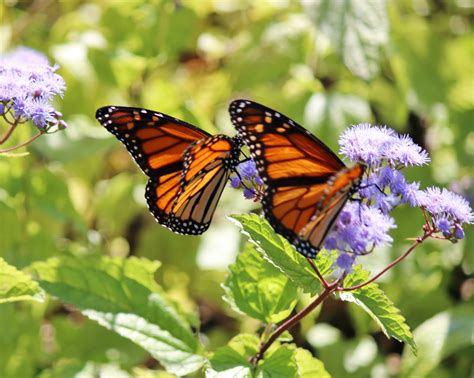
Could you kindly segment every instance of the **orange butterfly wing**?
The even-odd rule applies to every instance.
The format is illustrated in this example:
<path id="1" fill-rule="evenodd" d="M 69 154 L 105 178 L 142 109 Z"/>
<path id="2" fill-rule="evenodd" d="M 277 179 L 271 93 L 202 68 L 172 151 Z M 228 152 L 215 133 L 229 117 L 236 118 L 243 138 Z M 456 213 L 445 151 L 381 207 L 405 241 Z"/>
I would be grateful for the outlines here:
<path id="1" fill-rule="evenodd" d="M 175 199 L 181 188 L 181 175 L 184 164 L 183 152 L 192 144 L 202 138 L 207 138 L 211 135 L 187 123 L 161 113 L 145 109 L 115 106 L 109 106 L 98 109 L 96 113 L 96 118 L 104 127 L 118 138 L 125 146 L 137 164 L 149 178 L 145 195 L 150 211 L 159 223 L 166 226 Z"/>
<path id="2" fill-rule="evenodd" d="M 169 221 L 169 227 L 176 232 L 181 232 L 183 227 L 190 230 L 190 233 L 200 234 L 208 228 L 220 198 L 231 173 L 239 162 L 239 158 L 242 141 L 237 138 L 231 138 L 224 135 L 218 135 L 213 137 L 202 139 L 191 145 L 185 152 L 185 161 L 181 179 L 181 189 L 176 198 Z"/>
<path id="3" fill-rule="evenodd" d="M 287 117 L 265 106 L 246 100 L 236 100 L 231 103 L 229 110 L 232 121 L 243 141 L 249 146 L 251 155 L 257 166 L 258 171 L 266 186 L 262 204 L 265 216 L 275 230 L 289 240 L 299 252 L 308 257 L 314 257 L 320 249 L 324 239 L 363 172 L 363 167 L 358 165 L 348 170 L 341 160 L 322 142 L 302 127 Z"/>

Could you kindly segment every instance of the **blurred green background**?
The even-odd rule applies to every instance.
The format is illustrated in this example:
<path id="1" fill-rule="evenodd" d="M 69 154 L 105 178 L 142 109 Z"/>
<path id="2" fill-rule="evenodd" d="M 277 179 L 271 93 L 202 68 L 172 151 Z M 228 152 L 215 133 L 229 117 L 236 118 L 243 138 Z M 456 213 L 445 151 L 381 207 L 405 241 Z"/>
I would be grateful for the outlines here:
<path id="1" fill-rule="evenodd" d="M 21 45 L 36 48 L 61 66 L 58 72 L 67 82 L 65 98 L 56 102 L 70 128 L 57 134 L 43 136 L 28 148 L 29 156 L 0 157 L 0 256 L 20 269 L 33 262 L 65 254 L 82 255 L 143 256 L 164 262 L 156 277 L 169 294 L 189 310 L 199 311 L 203 343 L 211 351 L 241 331 L 255 332 L 260 324 L 234 313 L 222 300 L 221 282 L 243 243 L 237 229 L 225 216 L 259 208 L 235 189 L 227 188 L 209 231 L 200 237 L 177 236 L 157 224 L 147 210 L 143 195 L 146 180 L 121 144 L 94 120 L 95 109 L 105 105 L 127 105 L 154 109 L 188 121 L 212 133 L 235 134 L 227 112 L 229 101 L 241 97 L 261 102 L 295 119 L 336 150 L 338 134 L 349 125 L 361 122 L 384 124 L 410 135 L 431 154 L 432 164 L 406 172 L 410 179 L 421 181 L 423 187 L 440 184 L 473 199 L 472 169 L 474 158 L 474 95 L 472 3 L 465 0 L 350 1 L 228 0 L 164 1 L 4 0 L 1 5 L 0 50 L 7 51 Z M 153 376 L 157 364 L 142 349 L 81 316 L 75 309 L 51 300 L 47 303 L 0 304 L 0 377 L 63 377 L 78 372 L 115 377 L 127 374 Z M 466 229 L 466 239 L 458 244 L 430 241 L 380 281 L 383 289 L 401 310 L 413 331 L 422 324 L 437 327 L 436 319 L 448 311 L 472 313 L 474 251 L 472 227 Z M 320 358 L 334 377 L 399 376 L 404 345 L 385 338 L 368 316 L 347 304 L 329 300 L 324 307 L 292 331 L 296 341 Z M 392 234 L 395 240 L 391 249 L 379 250 L 364 259 L 363 263 L 375 272 L 408 247 L 410 238 L 420 234 L 423 221 L 418 212 L 403 208 L 396 213 L 398 227 Z M 451 342 L 440 355 L 427 360 L 433 365 L 432 377 L 468 377 L 471 373 L 473 348 Z M 11 145 L 34 133 L 33 126 L 23 125 L 13 136 Z M 420 345 L 430 346 L 430 331 L 420 332 Z"/>

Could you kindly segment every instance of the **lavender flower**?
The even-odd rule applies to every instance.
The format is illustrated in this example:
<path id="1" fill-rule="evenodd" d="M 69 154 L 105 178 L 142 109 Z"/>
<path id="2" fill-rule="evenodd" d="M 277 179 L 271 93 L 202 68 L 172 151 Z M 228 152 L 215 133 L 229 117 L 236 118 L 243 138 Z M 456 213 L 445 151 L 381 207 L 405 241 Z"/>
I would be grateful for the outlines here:
<path id="1" fill-rule="evenodd" d="M 349 272 L 356 256 L 370 252 L 374 247 L 392 240 L 388 233 L 395 225 L 394 220 L 388 214 L 396 207 L 403 203 L 422 208 L 431 216 L 434 232 L 441 232 L 444 237 L 453 241 L 464 237 L 462 223 L 473 223 L 474 216 L 468 202 L 462 197 L 447 190 L 434 187 L 421 191 L 417 182 L 408 183 L 400 170 L 405 167 L 426 164 L 429 160 L 427 153 L 408 136 L 401 136 L 391 129 L 364 124 L 353 127 L 344 132 L 340 138 L 341 152 L 354 161 L 365 163 L 368 167 L 366 175 L 361 182 L 358 194 L 362 203 L 348 202 L 337 219 L 335 225 L 325 241 L 325 248 L 341 252 L 335 264 Z"/>
<path id="2" fill-rule="evenodd" d="M 339 142 L 341 146 L 340 152 L 354 161 L 362 162 L 371 167 L 379 165 L 384 161 L 388 162 L 392 166 L 409 166 L 426 164 L 429 160 L 427 152 L 413 142 L 409 136 L 402 136 L 398 134 L 393 130 L 386 127 L 372 126 L 368 124 L 360 124 L 347 129 L 341 136 Z"/>
<path id="3" fill-rule="evenodd" d="M 237 188 L 244 187 L 244 197 L 247 199 L 253 199 L 257 198 L 258 194 L 262 192 L 263 182 L 261 178 L 258 175 L 257 169 L 254 161 L 250 159 L 243 162 L 238 165 L 237 169 L 238 175 L 233 176 L 230 180 L 230 184 L 233 188 Z"/>
<path id="4" fill-rule="evenodd" d="M 435 187 L 431 187 L 417 193 L 417 200 L 420 206 L 427 211 L 432 218 L 436 229 L 442 233 L 446 237 L 452 239 L 460 239 L 464 237 L 464 233 L 462 230 L 462 223 L 471 224 L 474 222 L 474 214 L 467 200 L 461 196 L 446 189 L 442 189 Z"/>
<path id="5" fill-rule="evenodd" d="M 355 256 L 368 253 L 375 247 L 384 244 L 388 244 L 393 241 L 387 232 L 396 227 L 393 218 L 383 213 L 375 207 L 357 202 L 348 202 L 345 206 L 338 218 L 335 225 L 326 239 L 324 247 L 327 249 L 336 249 L 343 253 L 349 253 Z"/>
<path id="6" fill-rule="evenodd" d="M 61 122 L 51 103 L 54 97 L 63 95 L 65 88 L 65 83 L 62 77 L 55 73 L 57 66 L 50 66 L 45 56 L 29 48 L 21 47 L 9 53 L 0 56 L 0 102 L 3 108 L 3 112 L 11 114 L 17 124 L 31 120 L 39 128 L 47 130 L 53 126 L 64 129 L 65 123 Z"/>

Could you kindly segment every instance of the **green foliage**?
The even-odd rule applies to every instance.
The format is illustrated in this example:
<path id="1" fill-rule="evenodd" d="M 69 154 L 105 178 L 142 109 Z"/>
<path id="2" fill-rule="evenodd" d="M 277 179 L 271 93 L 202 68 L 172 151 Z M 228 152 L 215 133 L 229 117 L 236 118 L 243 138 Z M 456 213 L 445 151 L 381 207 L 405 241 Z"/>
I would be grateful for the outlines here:
<path id="1" fill-rule="evenodd" d="M 258 338 L 249 334 L 242 334 L 235 337 L 225 346 L 218 349 L 210 359 L 210 367 L 207 371 L 206 377 L 254 377 L 258 378 L 269 377 L 312 377 L 316 376 L 325 378 L 330 376 L 326 371 L 322 362 L 311 356 L 309 352 L 303 349 L 294 347 L 294 345 L 275 345 L 269 349 L 265 355 L 265 359 L 261 360 L 255 368 L 249 361 L 257 353 L 260 342 Z"/>
<path id="2" fill-rule="evenodd" d="M 316 274 L 304 257 L 300 254 L 282 237 L 274 232 L 271 226 L 265 219 L 254 214 L 243 214 L 241 215 L 234 215 L 231 217 L 242 230 L 242 231 L 270 263 L 271 263 L 292 281 L 294 284 L 303 289 L 304 292 L 314 295 L 318 293 L 321 289 L 320 283 Z M 321 253 L 316 261 L 319 270 L 323 276 L 329 272 L 333 261 L 330 256 Z"/>
<path id="3" fill-rule="evenodd" d="M 154 280 L 153 275 L 160 264 L 143 259 L 131 258 L 125 260 L 120 258 L 94 257 L 80 258 L 64 257 L 36 263 L 31 268 L 38 277 L 39 283 L 44 290 L 65 302 L 77 306 L 84 315 L 105 327 L 136 343 L 145 349 L 171 372 L 182 375 L 198 370 L 205 360 L 198 354 L 199 346 L 186 320 L 179 314 Z"/>
<path id="4" fill-rule="evenodd" d="M 6 261 L 0 258 L 0 304 L 2 303 L 27 300 L 43 301 L 43 293 L 38 284 L 34 281 L 26 274 L 18 270 L 13 266 L 9 265 Z"/>
<path id="5" fill-rule="evenodd" d="M 252 317 L 268 323 L 276 323 L 288 317 L 296 304 L 297 296 L 296 298 L 297 289 L 295 285 L 276 268 L 272 265 L 265 261 L 252 245 L 248 245 L 246 249 L 237 258 L 236 263 L 229 267 L 230 273 L 223 287 L 226 293 L 226 300 L 236 309 Z"/>
<path id="6" fill-rule="evenodd" d="M 208 376 L 229 376 L 250 377 L 251 375 L 252 366 L 248 359 L 252 358 L 257 353 L 260 342 L 256 336 L 248 334 L 240 334 L 232 339 L 226 346 L 217 349 L 209 361 L 211 368 L 208 372 Z"/>
<path id="7" fill-rule="evenodd" d="M 424 243 L 407 259 L 366 288 L 334 296 L 295 327 L 281 335 L 255 368 L 249 362 L 261 344 L 286 316 L 302 310 L 323 290 L 315 273 L 307 262 L 258 215 L 240 215 L 232 217 L 246 237 L 229 224 L 225 250 L 241 252 L 236 258 L 218 251 L 209 257 L 207 247 L 216 244 L 212 231 L 219 233 L 229 214 L 250 212 L 259 206 L 241 198 L 241 193 L 227 187 L 209 231 L 199 237 L 175 235 L 158 225 L 147 212 L 143 195 L 146 179 L 122 146 L 93 118 L 97 107 L 114 104 L 150 108 L 181 118 L 210 132 L 236 135 L 226 109 L 231 98 L 249 98 L 274 108 L 305 126 L 336 151 L 339 132 L 352 123 L 367 122 L 387 125 L 412 136 L 428 149 L 433 164 L 407 171 L 409 177 L 426 185 L 452 186 L 472 199 L 473 118 L 472 67 L 473 34 L 467 2 L 357 0 L 263 1 L 74 1 L 2 1 L 0 22 L 2 51 L 24 44 L 48 55 L 66 81 L 67 91 L 55 104 L 70 127 L 65 131 L 41 137 L 16 153 L 0 154 L 0 303 L 0 376 L 7 378 L 97 376 L 169 377 L 163 368 L 181 374 L 202 375 L 201 364 L 209 376 L 229 377 L 272 376 L 467 376 L 471 373 L 472 297 L 470 280 L 474 267 L 474 233 L 467 227 L 465 240 L 451 246 L 435 241 Z M 345 285 L 355 285 L 381 269 L 408 247 L 406 238 L 418 236 L 422 219 L 409 208 L 397 211 L 393 247 L 359 258 L 364 267 L 345 279 Z M 1 149 L 20 143 L 37 132 L 30 124 L 19 126 Z M 332 281 L 334 257 L 322 251 L 314 261 L 324 276 Z M 225 298 L 242 314 L 236 315 L 222 298 L 224 281 Z M 33 266 L 39 281 L 30 278 L 29 267 Z M 7 132 L 0 118 L 0 138 Z M 402 355 L 395 339 L 405 343 Z M 379 328 L 391 338 L 378 337 Z M 401 372 L 394 370 L 401 357 Z M 412 353 L 416 340 L 418 355 Z M 406 323 L 415 329 L 413 337 Z"/>
<path id="8" fill-rule="evenodd" d="M 361 3 L 356 0 L 333 1 L 329 0 L 314 0 L 305 3 L 305 9 L 317 27 L 331 42 L 333 47 L 342 57 L 343 61 L 352 73 L 364 79 L 371 79 L 378 73 L 381 54 L 381 47 L 388 41 L 388 20 L 386 0 L 368 0 Z"/>
<path id="9" fill-rule="evenodd" d="M 325 370 L 324 365 L 321 361 L 312 356 L 310 352 L 306 350 L 301 348 L 297 348 L 294 356 L 298 369 L 298 376 L 302 378 L 320 377 L 321 378 L 330 378 L 329 373 Z"/>
<path id="10" fill-rule="evenodd" d="M 413 333 L 419 347 L 419 352 L 418 356 L 409 350 L 405 350 L 402 361 L 402 377 L 423 376 L 429 376 L 432 371 L 436 368 L 443 359 L 465 348 L 470 348 L 472 351 L 472 338 L 474 334 L 474 326 L 473 322 L 474 310 L 470 305 L 463 305 L 438 314 L 420 325 Z"/>
<path id="11" fill-rule="evenodd" d="M 372 283 L 361 288 L 351 291 L 340 293 L 340 298 L 345 301 L 353 302 L 363 308 L 377 323 L 387 337 L 392 337 L 409 345 L 416 356 L 417 348 L 413 336 L 400 311 L 379 287 L 376 283 Z M 345 287 L 355 286 L 368 280 L 370 273 L 362 269 L 359 265 L 354 268 L 354 272 L 347 276 L 344 281 Z"/>

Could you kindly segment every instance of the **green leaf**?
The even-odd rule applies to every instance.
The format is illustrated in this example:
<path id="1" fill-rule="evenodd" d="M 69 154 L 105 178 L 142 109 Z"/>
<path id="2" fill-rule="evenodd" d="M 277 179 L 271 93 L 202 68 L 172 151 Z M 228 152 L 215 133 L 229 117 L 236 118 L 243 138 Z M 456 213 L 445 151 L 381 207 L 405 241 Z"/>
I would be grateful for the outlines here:
<path id="1" fill-rule="evenodd" d="M 409 345 L 413 352 L 416 354 L 417 348 L 408 325 L 406 324 L 405 319 L 400 313 L 399 309 L 395 307 L 393 303 L 375 283 L 372 283 L 354 291 L 340 292 L 340 298 L 344 301 L 352 302 L 363 308 L 379 325 L 386 336 L 394 338 Z M 345 287 L 353 286 L 367 281 L 370 273 L 362 269 L 360 265 L 356 265 L 353 272 L 347 276 L 344 282 Z"/>
<path id="2" fill-rule="evenodd" d="M 0 303 L 28 300 L 35 300 L 41 302 L 44 300 L 44 293 L 39 286 L 37 282 L 33 281 L 30 276 L 18 270 L 13 266 L 8 264 L 4 259 L 0 257 Z"/>
<path id="3" fill-rule="evenodd" d="M 267 377 L 292 377 L 297 376 L 297 366 L 294 358 L 295 352 L 294 348 L 290 345 L 281 345 L 275 342 L 265 354 L 265 358 L 259 362 L 255 374 L 252 376 L 253 365 L 248 361 L 257 354 L 259 348 L 260 342 L 256 336 L 248 334 L 242 334 L 233 338 L 227 346 L 219 348 L 214 354 L 210 360 L 211 368 L 206 371 L 206 377 L 217 377 L 221 378 L 242 377 L 256 377 L 260 378 Z"/>
<path id="4" fill-rule="evenodd" d="M 323 129 L 336 140 L 342 130 L 344 130 L 348 125 L 363 122 L 367 122 L 372 118 L 370 106 L 368 102 L 362 98 L 358 96 L 350 94 L 334 93 L 327 94 L 323 93 L 316 93 L 311 96 L 306 105 L 305 110 L 305 127 L 319 131 Z"/>
<path id="5" fill-rule="evenodd" d="M 38 370 L 38 366 L 44 361 L 44 338 L 42 341 L 41 327 L 45 324 L 40 314 L 36 311 L 32 310 L 34 306 L 30 304 L 25 303 L 20 306 L 16 303 L 5 303 L 0 306 L 0 323 L 2 327 L 0 341 L 0 377 L 5 378 L 34 377 Z M 38 310 L 37 306 L 34 310 Z"/>
<path id="6" fill-rule="evenodd" d="M 472 346 L 474 331 L 474 308 L 470 305 L 463 305 L 438 314 L 421 324 L 414 332 L 414 336 L 419 346 L 419 351 L 418 355 L 414 355 L 412 351 L 405 349 L 402 359 L 402 377 L 428 377 L 434 369 L 438 367 L 441 360 L 457 352 L 462 349 Z"/>
<path id="7" fill-rule="evenodd" d="M 131 258 L 127 259 L 104 257 L 61 257 L 33 264 L 32 268 L 39 277 L 40 285 L 49 293 L 59 298 L 63 301 L 77 306 L 83 314 L 103 326 L 131 340 L 146 350 L 164 366 L 168 371 L 178 375 L 188 374 L 200 368 L 204 362 L 204 358 L 198 354 L 199 346 L 187 322 L 172 305 L 154 280 L 153 275 L 160 264 L 146 259 Z"/>
<path id="8" fill-rule="evenodd" d="M 303 2 L 306 12 L 315 24 L 318 30 L 330 39 L 333 47 L 342 57 L 344 63 L 353 74 L 365 79 L 370 79 L 378 73 L 381 47 L 388 41 L 388 23 L 387 4 L 386 0 L 367 0 L 362 2 L 355 0 L 342 0 L 338 1 L 328 0 L 312 0 Z"/>
<path id="9" fill-rule="evenodd" d="M 298 370 L 298 378 L 311 378 L 315 377 L 322 378 L 330 378 L 330 374 L 326 370 L 323 363 L 312 355 L 309 351 L 301 348 L 297 348 L 294 356 Z"/>
<path id="10" fill-rule="evenodd" d="M 297 287 L 284 275 L 276 268 L 262 257 L 255 249 L 254 245 L 248 244 L 246 249 L 237 258 L 236 262 L 229 267 L 230 273 L 226 281 L 223 286 L 226 293 L 224 299 L 228 302 L 236 309 L 250 316 L 268 323 L 276 323 L 288 317 L 296 304 L 297 300 Z"/>
<path id="11" fill-rule="evenodd" d="M 321 289 L 320 281 L 306 259 L 300 254 L 282 237 L 276 233 L 270 225 L 264 218 L 254 214 L 241 214 L 228 217 L 241 228 L 243 233 L 248 236 L 250 242 L 256 245 L 258 251 L 263 253 L 263 256 L 306 293 L 313 295 L 317 294 Z M 330 273 L 333 261 L 333 257 L 321 251 L 315 260 L 316 265 L 323 276 Z"/>
<path id="12" fill-rule="evenodd" d="M 234 377 L 250 377 L 252 376 L 251 372 L 252 366 L 249 361 L 251 357 L 255 356 L 258 351 L 259 345 L 260 344 L 259 340 L 255 335 L 247 334 L 240 334 L 232 339 L 226 346 L 217 349 L 213 356 L 210 359 L 210 367 L 206 372 L 206 377 L 217 377 L 221 378 Z"/>
<path id="13" fill-rule="evenodd" d="M 297 366 L 294 358 L 295 350 L 287 345 L 279 345 L 274 344 L 272 349 L 265 354 L 264 360 L 259 363 L 255 376 L 259 378 L 273 377 L 272 378 L 296 377 L 298 372 Z"/>

